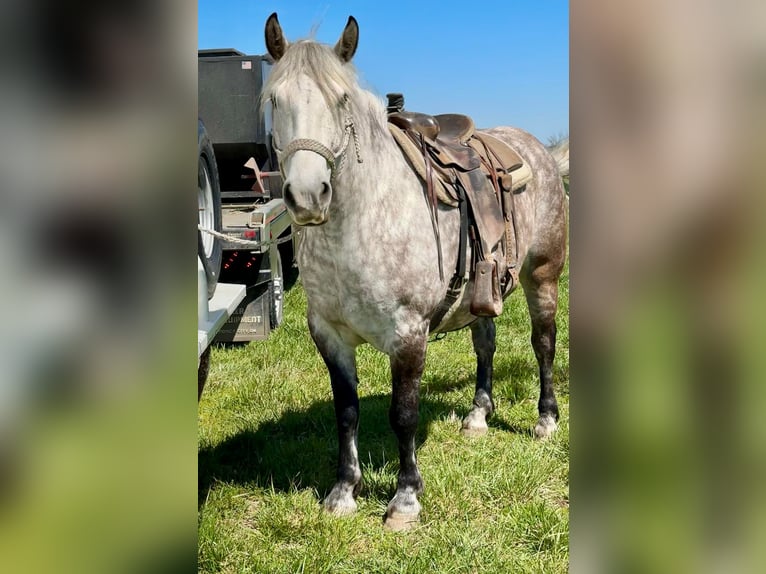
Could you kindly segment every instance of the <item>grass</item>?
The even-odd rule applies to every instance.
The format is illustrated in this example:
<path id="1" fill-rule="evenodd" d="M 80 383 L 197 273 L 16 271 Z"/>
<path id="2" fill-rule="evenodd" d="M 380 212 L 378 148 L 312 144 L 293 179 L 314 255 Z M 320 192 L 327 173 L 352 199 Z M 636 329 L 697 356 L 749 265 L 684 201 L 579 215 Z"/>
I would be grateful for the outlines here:
<path id="1" fill-rule="evenodd" d="M 519 291 L 506 300 L 506 311 L 497 321 L 497 353 L 495 359 L 495 401 L 498 408 L 486 437 L 468 439 L 459 434 L 460 422 L 472 403 L 476 365 L 468 329 L 430 344 L 421 390 L 418 462 L 425 483 L 420 526 L 407 533 L 394 533 L 383 530 L 382 515 L 395 490 L 398 457 L 396 443 L 388 422 L 390 375 L 387 358 L 366 345 L 358 350 L 360 406 L 359 452 L 364 481 L 357 514 L 342 519 L 324 514 L 318 502 L 334 483 L 337 448 L 331 391 L 326 370 L 308 334 L 305 317 L 306 299 L 299 282 L 286 295 L 284 324 L 265 342 L 213 350 L 209 379 L 199 407 L 199 571 L 207 573 L 358 573 L 481 572 L 485 573 L 566 572 L 568 567 L 569 487 L 569 339 L 568 267 L 561 281 L 555 380 L 561 414 L 560 429 L 550 441 L 532 440 L 538 393 L 537 365 L 529 341 L 530 327 L 523 296 Z"/>

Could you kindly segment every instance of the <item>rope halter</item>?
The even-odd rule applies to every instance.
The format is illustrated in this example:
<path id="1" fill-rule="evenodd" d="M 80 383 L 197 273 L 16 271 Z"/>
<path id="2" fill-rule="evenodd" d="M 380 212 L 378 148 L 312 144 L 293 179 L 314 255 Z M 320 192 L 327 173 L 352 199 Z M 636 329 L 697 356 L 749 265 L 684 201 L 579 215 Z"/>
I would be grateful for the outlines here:
<path id="1" fill-rule="evenodd" d="M 331 181 L 335 181 L 335 176 L 343 167 L 346 155 L 346 150 L 351 139 L 353 137 L 355 151 L 358 163 L 362 163 L 358 137 L 353 119 L 348 108 L 348 96 L 344 96 L 343 102 L 346 112 L 346 116 L 342 141 L 338 150 L 334 151 L 317 140 L 306 138 L 299 138 L 291 141 L 281 150 L 274 146 L 277 156 L 280 171 L 284 178 L 284 164 L 291 155 L 298 151 L 311 151 L 323 157 L 327 163 L 331 173 Z"/>

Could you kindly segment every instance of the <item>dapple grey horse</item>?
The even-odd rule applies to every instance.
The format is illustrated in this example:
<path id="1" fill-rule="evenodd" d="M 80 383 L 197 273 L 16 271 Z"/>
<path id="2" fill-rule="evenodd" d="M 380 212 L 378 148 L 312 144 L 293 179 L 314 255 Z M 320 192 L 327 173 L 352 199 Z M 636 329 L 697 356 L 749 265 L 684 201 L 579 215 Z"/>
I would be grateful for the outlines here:
<path id="1" fill-rule="evenodd" d="M 323 504 L 332 514 L 354 513 L 362 478 L 357 450 L 359 411 L 355 347 L 366 342 L 389 356 L 392 375 L 392 401 L 388 417 L 399 443 L 400 466 L 396 492 L 384 516 L 388 528 L 407 528 L 417 520 L 421 508 L 417 497 L 424 485 L 416 461 L 415 438 L 418 422 L 419 388 L 425 360 L 430 320 L 446 295 L 448 277 L 440 279 L 437 246 L 422 182 L 411 168 L 389 132 L 383 101 L 360 87 L 351 60 L 357 48 L 359 27 L 352 16 L 334 48 L 310 40 L 288 43 L 275 14 L 270 15 L 265 28 L 266 47 L 276 63 L 262 93 L 262 105 L 272 105 L 273 140 L 283 178 L 283 198 L 294 222 L 304 228 L 297 258 L 308 302 L 308 325 L 314 341 L 328 368 L 334 399 L 339 444 L 338 479 Z M 520 275 L 532 322 L 532 344 L 539 366 L 541 386 L 535 435 L 544 438 L 555 431 L 559 414 L 553 386 L 552 367 L 555 351 L 558 280 L 565 262 L 566 242 L 565 194 L 555 160 L 541 143 L 523 130 L 511 128 L 487 130 L 512 146 L 531 169 L 530 181 L 515 197 Z M 470 325 L 478 363 L 474 405 L 462 423 L 465 433 L 479 434 L 487 430 L 486 419 L 493 413 L 492 370 L 496 330 L 491 318 L 477 318 L 469 313 L 470 298 L 467 294 L 448 312 L 438 330 L 446 332 Z M 456 268 L 460 223 L 458 209 L 440 206 L 438 216 L 445 270 Z"/>

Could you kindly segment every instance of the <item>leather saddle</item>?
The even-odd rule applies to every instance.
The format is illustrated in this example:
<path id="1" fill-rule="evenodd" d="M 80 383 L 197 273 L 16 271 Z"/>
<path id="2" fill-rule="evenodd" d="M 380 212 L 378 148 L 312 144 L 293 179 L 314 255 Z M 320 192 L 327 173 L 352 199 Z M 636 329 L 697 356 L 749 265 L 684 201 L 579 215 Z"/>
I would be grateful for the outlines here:
<path id="1" fill-rule="evenodd" d="M 435 329 L 451 306 L 459 296 L 467 278 L 474 278 L 474 291 L 472 295 L 471 312 L 478 316 L 498 316 L 502 310 L 502 294 L 515 274 L 509 271 L 515 269 L 518 248 L 513 201 L 511 173 L 523 165 L 521 158 L 507 144 L 489 135 L 476 131 L 473 120 L 469 116 L 458 114 L 431 115 L 415 112 L 403 111 L 403 99 L 400 94 L 389 94 L 388 122 L 407 134 L 416 146 L 404 146 L 397 140 L 405 155 L 418 149 L 426 168 L 417 171 L 426 184 L 426 192 L 432 208 L 432 223 L 438 241 L 437 195 L 433 192 L 435 181 L 453 190 L 450 196 L 461 211 L 461 237 L 457 268 L 451 282 L 445 301 L 432 320 L 431 328 Z M 465 247 L 469 237 L 473 244 L 474 259 L 471 266 L 466 266 Z M 393 95 L 401 104 L 395 107 L 391 105 Z"/>
<path id="2" fill-rule="evenodd" d="M 401 112 L 389 114 L 388 121 L 406 131 L 413 130 L 423 136 L 435 161 L 444 168 L 456 168 L 464 171 L 468 171 L 479 168 L 481 164 L 481 158 L 475 150 L 467 145 L 475 132 L 474 122 L 470 117 L 458 114 L 445 114 L 433 116 L 416 112 Z"/>

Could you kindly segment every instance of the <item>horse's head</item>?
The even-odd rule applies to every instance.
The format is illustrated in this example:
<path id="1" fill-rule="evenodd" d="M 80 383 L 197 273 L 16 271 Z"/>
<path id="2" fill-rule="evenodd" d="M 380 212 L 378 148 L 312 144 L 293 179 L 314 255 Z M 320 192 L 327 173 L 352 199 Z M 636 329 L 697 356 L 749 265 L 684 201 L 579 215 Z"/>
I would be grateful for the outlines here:
<path id="1" fill-rule="evenodd" d="M 265 28 L 266 48 L 276 62 L 270 79 L 265 87 L 263 96 L 271 102 L 272 109 L 274 145 L 284 179 L 283 198 L 293 220 L 300 225 L 321 225 L 328 220 L 336 172 L 340 167 L 354 129 L 349 110 L 348 92 L 349 74 L 344 68 L 354 55 L 358 41 L 358 26 L 354 17 L 349 18 L 341 37 L 334 48 L 311 42 L 287 43 L 275 12 L 267 20 Z"/>

